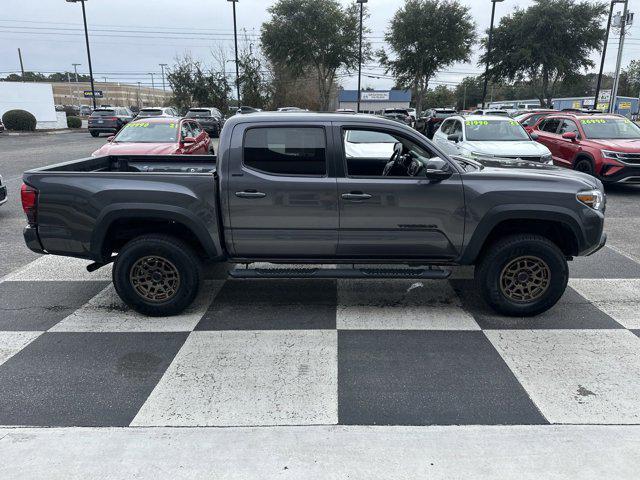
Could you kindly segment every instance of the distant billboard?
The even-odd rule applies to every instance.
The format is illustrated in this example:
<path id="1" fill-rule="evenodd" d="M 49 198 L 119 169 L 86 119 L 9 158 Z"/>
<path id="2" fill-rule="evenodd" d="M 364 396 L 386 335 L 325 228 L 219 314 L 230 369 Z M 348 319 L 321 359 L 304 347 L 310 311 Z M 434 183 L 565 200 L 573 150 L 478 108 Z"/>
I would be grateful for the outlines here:
<path id="1" fill-rule="evenodd" d="M 94 90 L 95 94 L 95 98 L 103 98 L 103 91 L 99 90 Z M 84 93 L 84 98 L 92 98 L 92 91 L 90 90 L 85 90 Z"/>
<path id="2" fill-rule="evenodd" d="M 363 91 L 360 96 L 362 101 L 389 101 L 390 96 L 390 92 L 379 92 L 367 91 Z"/>

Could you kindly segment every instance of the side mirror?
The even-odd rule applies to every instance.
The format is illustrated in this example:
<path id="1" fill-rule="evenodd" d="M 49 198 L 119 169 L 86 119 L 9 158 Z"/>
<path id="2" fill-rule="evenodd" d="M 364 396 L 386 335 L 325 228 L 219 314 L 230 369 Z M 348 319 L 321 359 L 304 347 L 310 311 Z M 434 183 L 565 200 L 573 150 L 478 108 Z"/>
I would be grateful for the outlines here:
<path id="1" fill-rule="evenodd" d="M 107 137 L 107 142 L 112 142 L 114 140 L 115 136 L 114 135 L 110 135 L 112 136 Z"/>
<path id="2" fill-rule="evenodd" d="M 531 133 L 530 135 L 531 139 L 535 141 L 539 139 L 539 135 L 534 133 Z"/>
<path id="3" fill-rule="evenodd" d="M 447 179 L 451 177 L 454 173 L 449 169 L 438 169 L 426 168 L 424 172 L 425 172 L 425 177 L 429 180 L 433 182 L 439 182 Z"/>
<path id="4" fill-rule="evenodd" d="M 574 132 L 566 132 L 562 134 L 562 138 L 568 140 L 573 141 L 571 142 L 576 141 L 577 137 L 576 133 Z"/>
<path id="5" fill-rule="evenodd" d="M 448 141 L 450 141 L 456 143 L 460 142 L 462 139 L 461 135 L 459 134 L 452 134 L 447 136 Z"/>
<path id="6" fill-rule="evenodd" d="M 185 137 L 182 139 L 182 143 L 185 144 L 192 144 L 196 142 L 195 138 L 193 137 Z"/>

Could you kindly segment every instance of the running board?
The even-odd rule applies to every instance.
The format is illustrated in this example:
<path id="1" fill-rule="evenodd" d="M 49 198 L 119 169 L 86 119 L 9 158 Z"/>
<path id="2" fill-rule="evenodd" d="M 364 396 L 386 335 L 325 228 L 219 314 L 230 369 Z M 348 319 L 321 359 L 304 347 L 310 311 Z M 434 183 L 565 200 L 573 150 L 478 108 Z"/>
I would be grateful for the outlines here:
<path id="1" fill-rule="evenodd" d="M 446 279 L 452 274 L 451 270 L 442 269 L 438 267 L 430 267 L 428 268 L 411 269 L 351 268 L 324 269 L 318 268 L 280 268 L 266 269 L 262 268 L 252 269 L 235 268 L 229 271 L 229 275 L 233 278 L 250 279 L 273 279 L 277 278 L 298 279 L 412 279 Z"/>

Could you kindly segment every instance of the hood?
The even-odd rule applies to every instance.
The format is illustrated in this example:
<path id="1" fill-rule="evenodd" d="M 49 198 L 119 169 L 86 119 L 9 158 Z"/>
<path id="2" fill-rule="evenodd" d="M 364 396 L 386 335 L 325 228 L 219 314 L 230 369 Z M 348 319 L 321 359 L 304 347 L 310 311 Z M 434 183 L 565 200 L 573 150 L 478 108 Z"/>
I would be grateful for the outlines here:
<path id="1" fill-rule="evenodd" d="M 482 168 L 474 173 L 488 176 L 511 177 L 515 179 L 526 179 L 531 180 L 540 179 L 556 181 L 571 181 L 576 183 L 580 189 L 597 189 L 604 190 L 601 181 L 590 175 L 573 170 L 539 163 L 519 160 L 483 160 L 475 161 L 481 164 Z M 462 159 L 463 157 L 457 156 L 453 158 Z"/>
<path id="2" fill-rule="evenodd" d="M 175 143 L 131 143 L 125 142 L 121 143 L 115 142 L 111 142 L 106 144 L 94 152 L 92 156 L 115 155 L 143 155 L 147 154 L 160 155 L 175 154 L 179 146 Z"/>
<path id="3" fill-rule="evenodd" d="M 472 152 L 482 153 L 487 155 L 515 157 L 516 156 L 537 156 L 552 155 L 546 146 L 532 140 L 523 140 L 521 141 L 471 141 L 462 143 L 462 147 Z"/>
<path id="4" fill-rule="evenodd" d="M 609 149 L 618 151 L 622 151 L 630 153 L 640 153 L 640 139 L 592 139 L 587 141 L 589 141 L 605 149 Z"/>

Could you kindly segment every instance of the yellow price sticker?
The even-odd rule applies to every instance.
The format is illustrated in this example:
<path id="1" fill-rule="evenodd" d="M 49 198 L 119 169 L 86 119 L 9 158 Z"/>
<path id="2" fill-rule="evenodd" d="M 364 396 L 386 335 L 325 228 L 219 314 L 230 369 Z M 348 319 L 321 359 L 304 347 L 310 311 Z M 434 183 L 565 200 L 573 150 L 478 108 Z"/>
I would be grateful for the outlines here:
<path id="1" fill-rule="evenodd" d="M 608 122 L 604 119 L 584 119 L 580 121 L 583 124 L 605 124 Z"/>
<path id="2" fill-rule="evenodd" d="M 469 120 L 464 123 L 468 126 L 484 126 L 489 125 L 489 122 L 485 120 Z"/>

